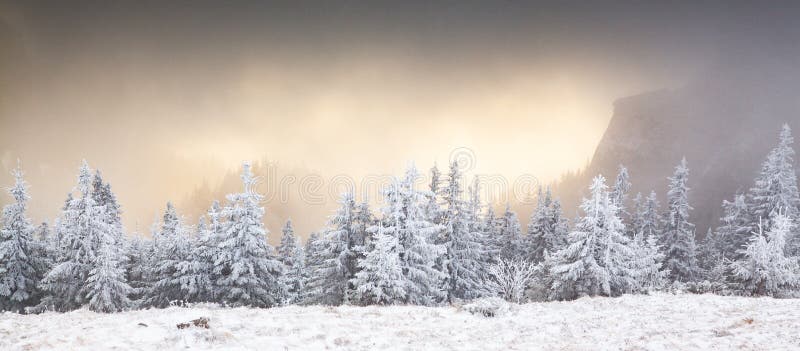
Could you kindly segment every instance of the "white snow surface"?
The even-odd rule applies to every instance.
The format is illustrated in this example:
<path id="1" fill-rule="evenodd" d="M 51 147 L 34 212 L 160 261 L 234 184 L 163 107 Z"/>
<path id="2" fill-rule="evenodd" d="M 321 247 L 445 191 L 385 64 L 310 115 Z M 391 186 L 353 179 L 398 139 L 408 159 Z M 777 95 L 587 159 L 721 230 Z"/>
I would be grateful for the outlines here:
<path id="1" fill-rule="evenodd" d="M 37 315 L 0 314 L 0 350 L 175 350 L 179 349 L 268 350 L 627 350 L 800 350 L 800 300 L 788 300 L 691 295 L 654 294 L 647 296 L 626 296 L 619 298 L 584 298 L 570 302 L 533 303 L 510 306 L 510 311 L 492 318 L 474 315 L 458 307 L 421 307 L 407 306 L 385 307 L 302 307 L 292 306 L 272 309 L 222 308 L 215 306 L 202 306 L 134 311 L 112 314 L 101 314 L 83 310 L 66 313 L 48 313 Z M 195 327 L 179 330 L 176 325 L 201 317 L 210 317 L 209 329 Z"/>

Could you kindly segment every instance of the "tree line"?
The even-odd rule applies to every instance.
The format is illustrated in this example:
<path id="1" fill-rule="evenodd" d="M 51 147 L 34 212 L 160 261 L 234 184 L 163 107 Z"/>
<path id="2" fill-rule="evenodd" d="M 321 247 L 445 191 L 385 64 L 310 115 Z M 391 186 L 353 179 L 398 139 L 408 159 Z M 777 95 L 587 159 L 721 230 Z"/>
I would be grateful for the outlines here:
<path id="1" fill-rule="evenodd" d="M 798 225 L 800 206 L 791 129 L 784 125 L 777 146 L 767 156 L 750 190 L 723 202 L 724 216 L 698 245 L 691 214 L 688 162 L 683 158 L 670 178 L 663 212 L 655 191 L 630 197 L 630 176 L 623 165 L 610 186 L 602 175 L 594 179 L 575 219 L 568 220 L 548 189 L 538 188 L 538 202 L 525 233 L 510 206 L 498 214 L 480 199 L 477 179 L 467 186 L 456 162 L 443 175 L 435 165 L 430 171 L 430 183 L 422 189 L 416 184 L 421 175 L 413 166 L 383 189 L 383 207 L 374 212 L 366 202 L 358 203 L 354 192 L 345 192 L 325 227 L 301 244 L 289 219 L 282 229 L 280 244 L 274 248 L 268 243 L 261 195 L 255 190 L 258 180 L 247 163 L 242 167 L 242 192 L 227 195 L 225 203 L 214 201 L 195 226 L 188 226 L 169 202 L 161 219 L 152 225 L 151 238 L 123 233 L 120 207 L 109 183 L 84 161 L 79 170 L 77 185 L 67 198 L 55 223 L 34 226 L 26 214 L 28 188 L 19 165 L 12 173 L 16 183 L 7 190 L 14 201 L 3 209 L 0 236 L 0 310 L 28 313 L 74 310 L 85 307 L 97 312 L 113 312 L 136 308 L 158 308 L 206 301 L 227 306 L 271 307 L 290 304 L 355 305 L 444 305 L 496 295 L 513 302 L 570 300 L 585 296 L 615 296 L 665 290 L 782 297 L 796 297 L 800 283 L 800 231 Z"/>

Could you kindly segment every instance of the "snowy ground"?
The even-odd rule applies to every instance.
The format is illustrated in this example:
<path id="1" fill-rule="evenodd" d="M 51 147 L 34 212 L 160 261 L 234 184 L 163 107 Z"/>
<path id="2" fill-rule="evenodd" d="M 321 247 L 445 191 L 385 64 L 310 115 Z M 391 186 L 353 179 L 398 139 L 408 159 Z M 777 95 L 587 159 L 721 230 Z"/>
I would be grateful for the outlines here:
<path id="1" fill-rule="evenodd" d="M 585 298 L 573 302 L 535 303 L 512 307 L 512 312 L 492 318 L 472 315 L 457 308 L 394 307 L 390 308 L 372 307 L 290 307 L 270 309 L 225 309 L 213 307 L 175 308 L 104 315 L 83 310 L 64 314 L 52 313 L 24 316 L 7 313 L 0 315 L 0 350 L 104 350 L 108 349 L 141 350 L 205 349 L 248 350 L 344 349 L 349 350 L 720 350 L 800 350 L 800 300 L 784 300 L 687 295 L 655 295 L 651 296 L 627 296 L 620 298 Z M 179 330 L 175 325 L 200 317 L 210 317 L 209 329 L 195 327 Z"/>

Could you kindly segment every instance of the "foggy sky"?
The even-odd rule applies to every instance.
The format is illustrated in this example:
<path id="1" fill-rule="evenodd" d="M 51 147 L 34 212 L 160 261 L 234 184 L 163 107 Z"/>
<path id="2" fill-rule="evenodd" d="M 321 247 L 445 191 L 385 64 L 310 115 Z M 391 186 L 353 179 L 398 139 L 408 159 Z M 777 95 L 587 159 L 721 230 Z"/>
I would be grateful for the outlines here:
<path id="1" fill-rule="evenodd" d="M 32 215 L 36 221 L 51 220 L 74 183 L 81 158 L 103 171 L 122 203 L 128 228 L 138 221 L 145 229 L 167 200 L 179 201 L 204 182 L 214 184 L 244 160 L 267 159 L 329 177 L 344 174 L 358 178 L 373 173 L 398 173 L 412 159 L 423 171 L 436 162 L 444 166 L 452 149 L 463 147 L 476 151 L 476 172 L 500 173 L 510 178 L 528 173 L 545 182 L 587 163 L 608 123 L 614 99 L 654 89 L 677 87 L 704 75 L 737 72 L 761 65 L 779 66 L 795 59 L 799 32 L 797 4 L 776 2 L 755 4 L 727 2 L 644 4 L 640 2 L 485 2 L 453 1 L 409 3 L 364 1 L 316 2 L 141 2 L 119 3 L 71 1 L 67 2 L 0 2 L 0 156 L 3 184 L 9 184 L 8 171 L 20 158 L 32 188 Z M 321 224 L 324 218 L 301 218 L 304 232 Z"/>

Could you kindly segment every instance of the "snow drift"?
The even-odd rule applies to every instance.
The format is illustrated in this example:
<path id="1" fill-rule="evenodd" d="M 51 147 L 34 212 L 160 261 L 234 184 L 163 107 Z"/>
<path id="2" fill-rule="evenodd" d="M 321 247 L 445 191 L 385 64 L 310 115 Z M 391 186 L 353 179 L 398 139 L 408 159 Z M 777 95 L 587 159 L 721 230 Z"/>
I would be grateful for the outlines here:
<path id="1" fill-rule="evenodd" d="M 265 350 L 312 350 L 331 349 L 354 350 L 729 350 L 797 350 L 800 346 L 800 337 L 796 328 L 800 319 L 800 300 L 780 300 L 768 298 L 745 298 L 708 295 L 679 295 L 657 294 L 648 296 L 624 296 L 620 298 L 584 298 L 571 302 L 533 303 L 515 306 L 506 313 L 491 317 L 475 315 L 459 307 L 287 307 L 267 309 L 234 308 L 230 309 L 207 305 L 190 308 L 174 308 L 133 311 L 113 314 L 98 314 L 84 309 L 67 313 L 47 313 L 39 315 L 19 315 L 11 313 L 0 314 L 0 350 L 107 350 L 114 349 L 149 350 L 188 349 Z M 208 328 L 201 322 L 203 317 L 208 318 Z"/>

